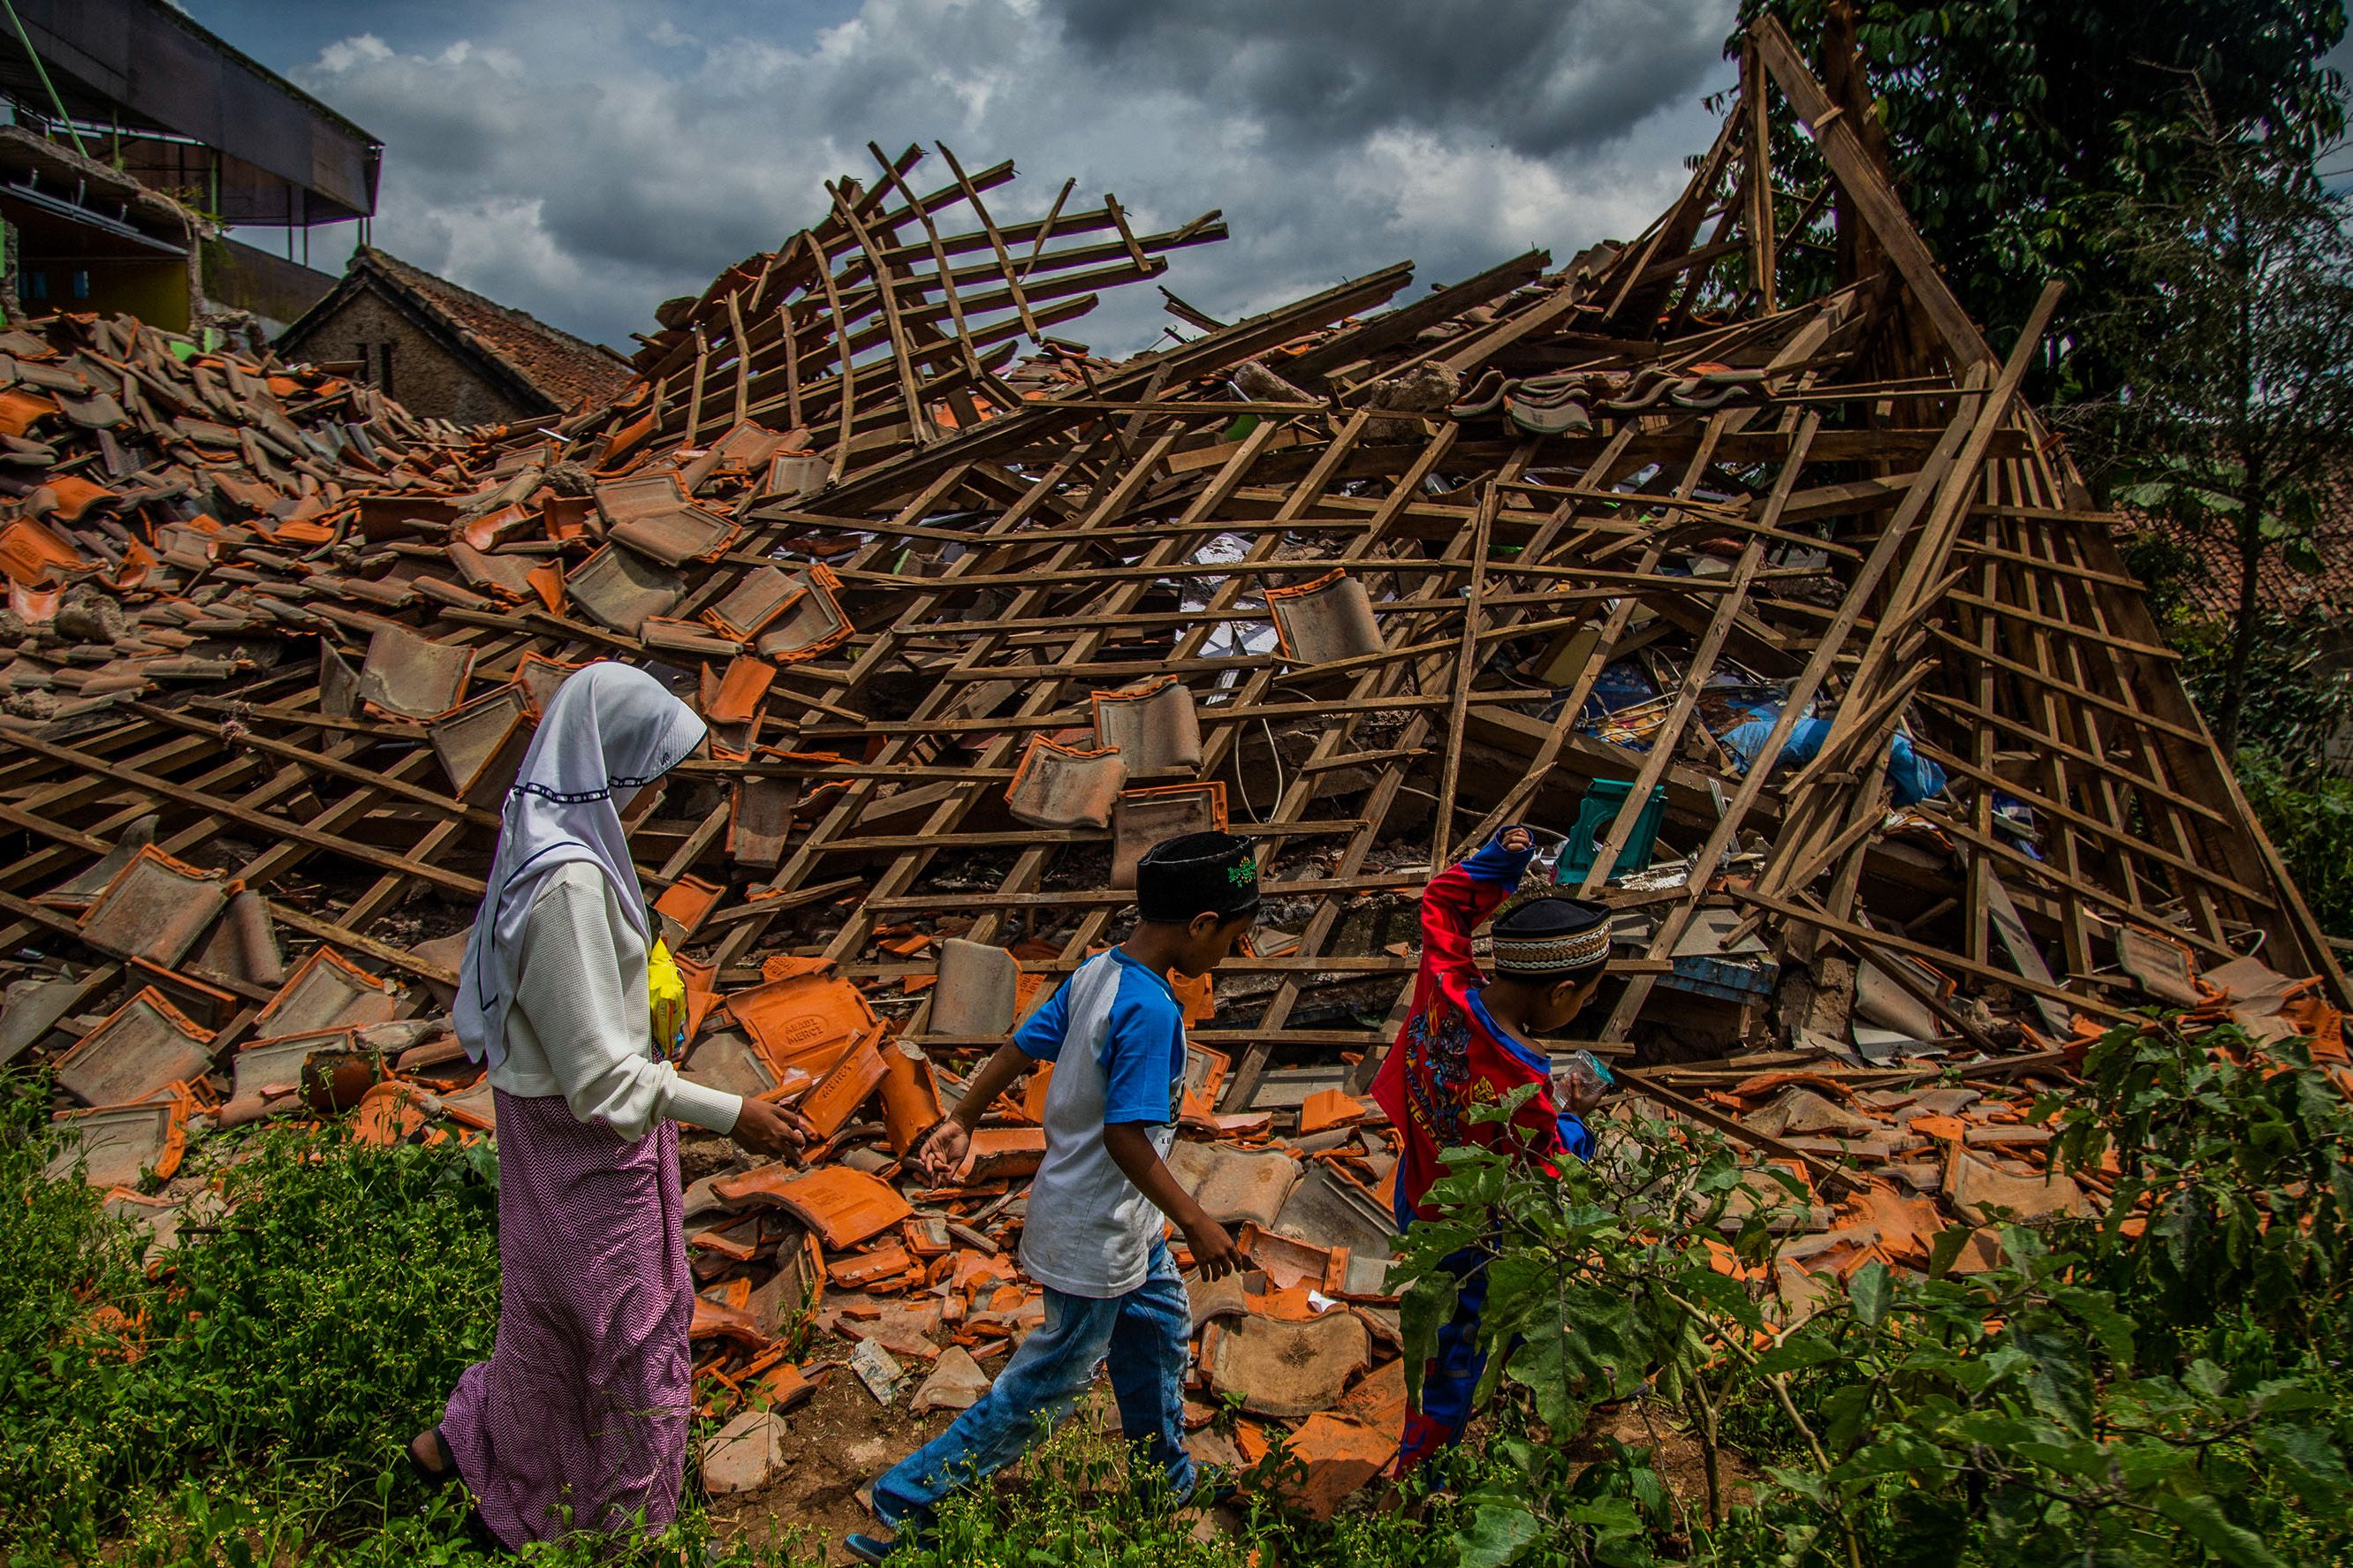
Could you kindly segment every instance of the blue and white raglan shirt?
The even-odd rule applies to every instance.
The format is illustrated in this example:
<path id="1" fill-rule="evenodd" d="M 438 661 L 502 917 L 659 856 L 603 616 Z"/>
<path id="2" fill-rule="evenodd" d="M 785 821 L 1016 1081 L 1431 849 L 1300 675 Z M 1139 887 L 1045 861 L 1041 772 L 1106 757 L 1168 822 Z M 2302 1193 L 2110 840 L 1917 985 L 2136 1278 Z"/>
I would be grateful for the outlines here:
<path id="1" fill-rule="evenodd" d="M 1113 1162 L 1103 1143 L 1103 1128 L 1114 1124 L 1144 1124 L 1156 1152 L 1165 1158 L 1173 1141 L 1187 1054 L 1183 1009 L 1164 977 L 1115 947 L 1090 959 L 1017 1029 L 1013 1041 L 1029 1058 L 1054 1064 L 1043 1111 L 1047 1151 L 1029 1193 L 1019 1261 L 1026 1274 L 1051 1290 L 1100 1300 L 1124 1295 L 1145 1283 L 1153 1247 L 1162 1235 L 1165 1217 Z"/>

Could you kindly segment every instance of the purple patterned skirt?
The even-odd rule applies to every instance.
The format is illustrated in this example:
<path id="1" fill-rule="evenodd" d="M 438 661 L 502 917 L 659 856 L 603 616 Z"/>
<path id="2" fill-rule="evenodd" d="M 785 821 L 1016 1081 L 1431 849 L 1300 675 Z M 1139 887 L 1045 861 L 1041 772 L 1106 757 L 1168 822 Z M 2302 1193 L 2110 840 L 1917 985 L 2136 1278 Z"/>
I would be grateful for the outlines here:
<path id="1" fill-rule="evenodd" d="M 489 1527 L 511 1548 L 574 1532 L 626 1531 L 640 1516 L 649 1531 L 667 1527 L 677 1514 L 692 1396 L 689 1331 L 694 1297 L 684 1246 L 676 1127 L 668 1121 L 635 1142 L 622 1142 L 607 1127 L 577 1122 L 562 1097 L 517 1098 L 494 1090 L 500 1177 L 501 1312 L 491 1360 L 466 1369 L 447 1405 L 440 1431 Z"/>

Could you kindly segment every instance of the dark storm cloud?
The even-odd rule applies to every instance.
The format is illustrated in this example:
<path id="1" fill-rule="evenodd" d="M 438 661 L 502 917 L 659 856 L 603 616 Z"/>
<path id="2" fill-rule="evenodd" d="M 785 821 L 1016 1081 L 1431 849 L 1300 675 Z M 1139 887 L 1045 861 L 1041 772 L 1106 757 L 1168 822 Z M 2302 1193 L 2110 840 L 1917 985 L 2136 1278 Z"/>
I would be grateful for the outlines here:
<path id="1" fill-rule="evenodd" d="M 1719 65 L 1727 30 L 1721 5 L 1702 0 L 1469 0 L 1461 4 L 1366 4 L 1360 0 L 1187 0 L 1182 5 L 1138 5 L 1130 0 L 1046 0 L 1078 52 L 1124 74 L 1154 79 L 1319 142 L 1347 142 L 1391 126 L 1486 131 L 1514 150 L 1540 157 L 1616 138 L 1653 110 L 1686 95 Z"/>
<path id="2" fill-rule="evenodd" d="M 1168 227 L 1219 206 L 1235 237 L 1177 255 L 1165 283 L 1201 308 L 1236 317 L 1409 256 L 1421 283 L 1449 280 L 1537 244 L 1563 258 L 1594 238 L 1638 230 L 1682 185 L 1682 159 L 1713 133 L 1697 99 L 1729 74 L 1716 56 L 1732 0 L 1577 0 L 1462 7 L 1383 0 L 1250 8 L 1227 1 L 1116 14 L 1095 0 L 828 0 L 828 9 L 715 0 L 660 8 L 624 0 L 488 0 L 464 13 L 386 11 L 417 25 L 352 33 L 319 47 L 289 73 L 387 143 L 376 241 L 397 255 L 579 332 L 624 346 L 664 296 L 699 291 L 715 272 L 823 216 L 827 178 L 872 176 L 870 139 L 890 151 L 944 139 L 972 166 L 1013 158 L 1023 178 L 989 199 L 1001 218 L 1040 212 L 1068 175 L 1086 201 L 1113 189 L 1145 226 Z M 1118 353 L 1149 343 L 1167 321 L 1148 287 L 1116 291 L 1073 333 Z M 934 157 L 917 182 L 945 183 Z M 236 0 L 248 15 L 274 0 Z"/>

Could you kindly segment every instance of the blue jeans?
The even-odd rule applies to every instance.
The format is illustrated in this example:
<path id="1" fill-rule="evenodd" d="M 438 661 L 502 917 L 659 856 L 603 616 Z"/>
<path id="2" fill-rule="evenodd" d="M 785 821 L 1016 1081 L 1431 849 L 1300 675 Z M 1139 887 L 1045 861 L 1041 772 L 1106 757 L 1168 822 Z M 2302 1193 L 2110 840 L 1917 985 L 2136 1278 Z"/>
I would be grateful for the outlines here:
<path id="1" fill-rule="evenodd" d="M 986 1396 L 960 1415 L 948 1429 L 887 1472 L 872 1487 L 872 1509 L 879 1520 L 895 1530 L 927 1526 L 940 1502 L 958 1487 L 991 1475 L 1020 1456 L 1037 1435 L 1041 1415 L 1049 1425 L 1071 1410 L 1106 1357 L 1124 1436 L 1145 1446 L 1150 1460 L 1163 1468 L 1172 1497 L 1183 1500 L 1194 1488 L 1194 1466 L 1184 1443 L 1182 1384 L 1187 1368 L 1191 1315 L 1187 1294 L 1165 1243 L 1155 1243 L 1145 1282 L 1122 1297 L 1096 1299 L 1045 1289 L 1045 1323 L 1024 1341 Z"/>
<path id="2" fill-rule="evenodd" d="M 1438 1329 L 1436 1352 L 1424 1370 L 1419 1407 L 1409 1412 L 1394 1474 L 1401 1479 L 1437 1452 L 1459 1443 L 1472 1413 L 1472 1400 L 1488 1359 L 1477 1338 L 1487 1289 L 1486 1263 L 1493 1255 L 1490 1247 L 1475 1244 L 1449 1256 L 1441 1266 L 1458 1279 L 1457 1304 L 1450 1319 Z M 1400 1235 L 1412 1224 L 1412 1207 L 1399 1189 L 1395 1200 L 1395 1212 Z"/>

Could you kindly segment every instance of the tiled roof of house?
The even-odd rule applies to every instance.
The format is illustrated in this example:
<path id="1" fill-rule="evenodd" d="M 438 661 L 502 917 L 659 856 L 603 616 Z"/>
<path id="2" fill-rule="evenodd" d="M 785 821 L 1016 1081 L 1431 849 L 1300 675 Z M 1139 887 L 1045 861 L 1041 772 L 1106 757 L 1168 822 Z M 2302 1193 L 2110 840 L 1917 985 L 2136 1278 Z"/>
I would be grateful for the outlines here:
<path id="1" fill-rule="evenodd" d="M 526 312 L 499 303 L 371 246 L 355 250 L 346 276 L 347 283 L 371 278 L 442 323 L 469 348 L 542 394 L 558 410 L 567 410 L 587 399 L 604 400 L 617 395 L 634 375 L 628 364 L 613 352 L 551 326 Z M 311 313 L 322 318 L 334 310 L 338 296 L 331 296 Z M 308 319 L 290 329 L 286 341 L 300 341 Z"/>
<path id="2" fill-rule="evenodd" d="M 2353 464 L 2329 484 L 2315 538 L 2321 570 L 2307 574 L 2290 565 L 2280 549 L 2268 550 L 2258 570 L 2258 604 L 2263 609 L 2286 616 L 2315 607 L 2333 616 L 2353 616 Z M 2122 510 L 2143 531 L 2178 542 L 2189 552 L 2189 567 L 2180 577 L 2186 609 L 2207 616 L 2225 619 L 2237 612 L 2239 568 L 2235 542 L 2223 528 L 2196 534 L 2126 506 Z"/>

